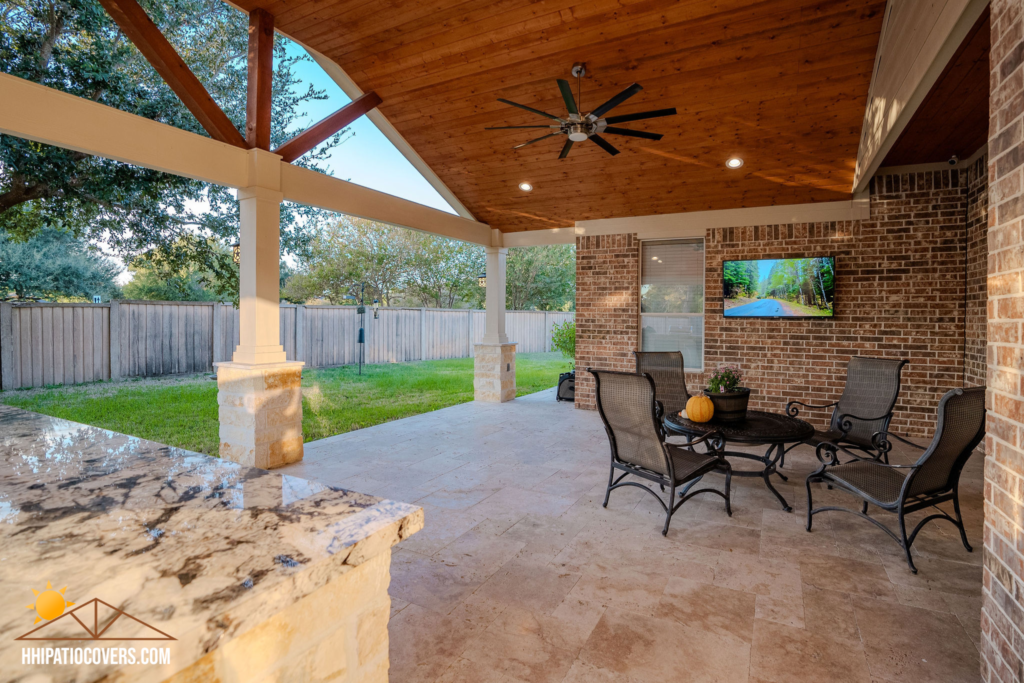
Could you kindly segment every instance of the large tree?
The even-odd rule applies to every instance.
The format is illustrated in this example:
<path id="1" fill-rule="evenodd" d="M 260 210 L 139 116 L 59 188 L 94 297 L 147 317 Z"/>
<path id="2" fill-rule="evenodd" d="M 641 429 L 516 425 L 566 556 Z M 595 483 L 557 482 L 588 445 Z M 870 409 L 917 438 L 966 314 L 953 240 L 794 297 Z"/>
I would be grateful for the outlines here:
<path id="1" fill-rule="evenodd" d="M 555 245 L 550 246 L 525 247 L 509 249 L 507 260 L 506 285 L 506 305 L 509 310 L 575 310 L 575 245 Z"/>
<path id="2" fill-rule="evenodd" d="M 478 288 L 477 280 L 484 267 L 484 254 L 482 249 L 466 243 L 430 235 L 422 234 L 413 236 L 414 254 L 409 271 L 409 293 L 418 299 L 425 306 L 440 308 L 455 308 L 459 302 L 469 299 L 475 293 L 474 288 Z"/>
<path id="3" fill-rule="evenodd" d="M 322 230 L 312 239 L 306 252 L 305 269 L 293 287 L 298 291 L 305 291 L 310 298 L 323 298 L 334 304 L 343 303 L 347 296 L 364 296 L 368 304 L 377 298 L 384 306 L 393 305 L 406 288 L 414 257 L 415 243 L 413 233 L 405 229 L 362 219 L 343 216 L 333 225 Z"/>
<path id="4" fill-rule="evenodd" d="M 197 181 L 0 134 L 0 230 L 23 240 L 47 226 L 59 227 L 75 235 L 106 243 L 127 261 L 156 247 L 165 259 L 196 263 L 198 268 L 230 271 L 224 251 L 215 248 L 215 241 L 229 245 L 238 234 L 237 204 L 229 190 Z M 95 0 L 2 0 L 0 7 L 0 71 L 202 135 L 207 133 Z M 235 125 L 244 131 L 246 91 L 247 17 L 221 0 L 141 0 L 145 9 Z M 297 59 L 287 53 L 284 40 L 279 38 L 275 50 L 272 139 L 276 146 L 296 130 L 289 130 L 307 100 L 325 98 L 325 93 L 311 89 L 300 93 L 293 70 Z M 288 251 L 303 247 L 322 212 L 287 204 L 282 211 L 282 247 Z M 341 138 L 337 136 L 301 163 L 316 168 Z"/>
<path id="5" fill-rule="evenodd" d="M 0 299 L 65 299 L 90 300 L 96 294 L 108 300 L 118 291 L 115 280 L 120 270 L 116 263 L 67 233 L 53 228 L 44 228 L 27 240 L 17 242 L 4 232 L 0 232 Z"/>

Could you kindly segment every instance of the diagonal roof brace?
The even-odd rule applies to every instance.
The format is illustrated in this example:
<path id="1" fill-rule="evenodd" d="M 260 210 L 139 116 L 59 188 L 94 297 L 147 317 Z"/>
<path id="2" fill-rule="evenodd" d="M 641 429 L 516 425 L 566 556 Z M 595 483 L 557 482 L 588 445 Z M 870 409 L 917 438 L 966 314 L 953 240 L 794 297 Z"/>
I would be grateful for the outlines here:
<path id="1" fill-rule="evenodd" d="M 135 45 L 213 139 L 245 149 L 249 148 L 244 138 L 153 22 L 135 0 L 98 0 L 126 35 Z"/>
<path id="2" fill-rule="evenodd" d="M 295 136 L 276 149 L 274 153 L 280 155 L 285 162 L 291 163 L 337 132 L 374 108 L 381 104 L 382 100 L 375 92 L 371 91 L 360 96 L 334 113 Z"/>

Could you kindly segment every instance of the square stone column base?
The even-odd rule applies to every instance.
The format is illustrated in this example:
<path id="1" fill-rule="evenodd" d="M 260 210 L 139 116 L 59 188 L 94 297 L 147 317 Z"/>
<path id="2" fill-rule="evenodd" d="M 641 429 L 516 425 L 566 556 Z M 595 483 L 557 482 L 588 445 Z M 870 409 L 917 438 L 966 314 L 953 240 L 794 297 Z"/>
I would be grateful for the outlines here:
<path id="1" fill-rule="evenodd" d="M 475 356 L 474 393 L 474 400 L 488 402 L 506 402 L 516 398 L 515 363 L 515 343 L 505 343 L 503 344 L 475 344 L 474 349 Z"/>
<path id="2" fill-rule="evenodd" d="M 271 469 L 302 460 L 303 455 L 301 372 L 304 362 L 293 362 L 253 365 L 231 362 L 215 363 L 217 375 L 220 430 L 220 458 L 263 469 Z"/>

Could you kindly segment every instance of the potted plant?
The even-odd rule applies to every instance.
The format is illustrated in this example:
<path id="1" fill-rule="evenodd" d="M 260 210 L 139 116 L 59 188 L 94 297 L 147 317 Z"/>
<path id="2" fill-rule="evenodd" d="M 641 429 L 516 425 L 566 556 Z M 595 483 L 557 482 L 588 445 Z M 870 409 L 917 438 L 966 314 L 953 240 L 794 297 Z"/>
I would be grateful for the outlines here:
<path id="1" fill-rule="evenodd" d="M 576 335 L 574 320 L 552 325 L 552 345 L 556 350 L 560 351 L 565 359 L 569 361 L 569 372 L 559 374 L 558 387 L 556 393 L 556 400 L 574 401 L 575 368 L 575 347 Z"/>
<path id="2" fill-rule="evenodd" d="M 704 392 L 711 400 L 714 405 L 714 418 L 719 421 L 727 422 L 745 420 L 751 389 L 739 386 L 742 376 L 741 369 L 737 366 L 723 365 L 713 372 L 708 383 L 708 387 Z"/>

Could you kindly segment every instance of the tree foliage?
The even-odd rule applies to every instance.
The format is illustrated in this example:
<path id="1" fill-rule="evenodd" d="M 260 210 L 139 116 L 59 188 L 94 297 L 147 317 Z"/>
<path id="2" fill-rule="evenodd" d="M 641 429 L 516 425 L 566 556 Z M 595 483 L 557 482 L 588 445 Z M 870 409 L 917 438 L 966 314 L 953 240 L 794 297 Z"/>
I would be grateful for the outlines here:
<path id="1" fill-rule="evenodd" d="M 166 257 L 162 249 L 153 249 L 134 260 L 128 269 L 133 278 L 123 287 L 122 296 L 126 299 L 178 301 L 232 301 L 237 295 L 230 286 L 225 287 L 216 273 L 198 266 L 190 261 L 182 263 L 177 259 Z M 211 238 L 208 248 L 217 255 L 217 262 L 230 263 L 234 271 L 228 279 L 229 283 L 237 282 L 237 267 L 233 264 L 231 252 Z M 190 245 L 175 245 L 175 251 L 190 249 Z"/>
<path id="2" fill-rule="evenodd" d="M 723 264 L 723 279 L 726 298 L 746 297 L 757 298 L 759 290 L 759 277 L 757 261 L 730 261 Z"/>
<path id="3" fill-rule="evenodd" d="M 89 300 L 96 294 L 108 300 L 117 293 L 116 278 L 120 270 L 117 264 L 67 233 L 53 228 L 43 228 L 28 240 L 17 241 L 0 231 L 0 298 L 64 300 L 68 299 Z"/>
<path id="4" fill-rule="evenodd" d="M 197 181 L 0 134 L 0 230 L 24 240 L 49 225 L 108 245 L 127 261 L 151 249 L 161 249 L 161 258 L 229 275 L 224 251 L 215 248 L 215 243 L 230 244 L 238 233 L 238 208 L 231 191 Z M 204 136 L 205 131 L 95 0 L 5 0 L 0 7 L 0 71 Z M 246 93 L 247 20 L 243 13 L 218 0 L 142 0 L 141 4 L 235 125 L 244 131 Z M 296 92 L 298 80 L 292 71 L 298 58 L 287 55 L 283 38 L 275 46 L 272 128 L 273 145 L 284 141 L 306 102 L 327 97 L 322 91 Z M 287 204 L 282 211 L 282 247 L 287 250 L 301 249 L 323 212 Z M 337 136 L 303 160 L 304 165 L 317 168 L 341 137 Z"/>
<path id="5" fill-rule="evenodd" d="M 832 309 L 834 294 L 834 272 L 831 258 L 814 258 L 810 259 L 780 259 L 773 264 L 768 276 L 760 285 L 763 296 L 795 302 L 825 310 Z"/>
<path id="6" fill-rule="evenodd" d="M 484 305 L 485 289 L 478 286 L 478 277 L 485 270 L 485 255 L 482 247 L 356 218 L 343 217 L 335 224 L 321 231 L 312 239 L 298 273 L 290 278 L 284 288 L 285 296 L 293 301 L 324 300 L 334 304 L 355 302 L 345 297 L 362 296 L 364 283 L 366 303 L 376 299 L 386 306 L 408 305 L 448 308 Z M 510 249 L 507 264 L 507 306 L 513 310 L 573 310 L 575 290 L 575 248 L 567 246 Z"/>

